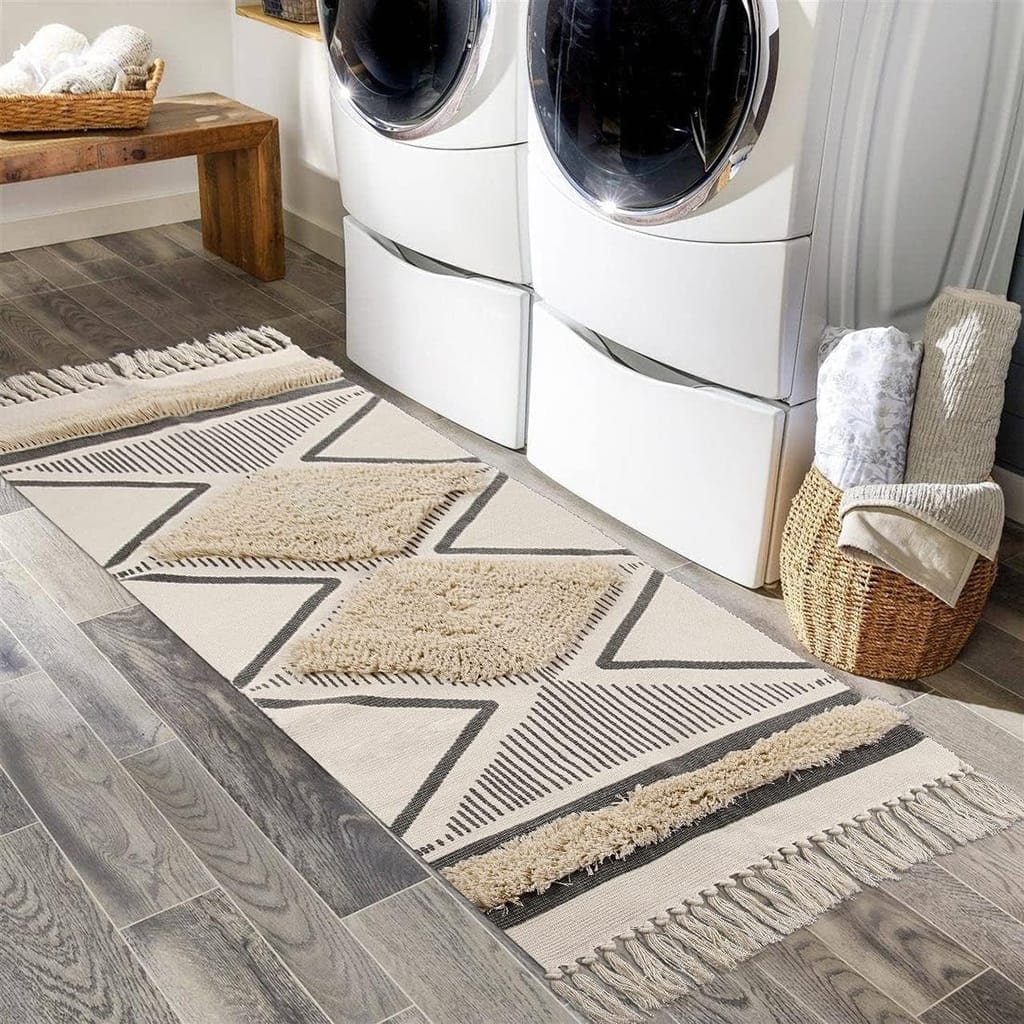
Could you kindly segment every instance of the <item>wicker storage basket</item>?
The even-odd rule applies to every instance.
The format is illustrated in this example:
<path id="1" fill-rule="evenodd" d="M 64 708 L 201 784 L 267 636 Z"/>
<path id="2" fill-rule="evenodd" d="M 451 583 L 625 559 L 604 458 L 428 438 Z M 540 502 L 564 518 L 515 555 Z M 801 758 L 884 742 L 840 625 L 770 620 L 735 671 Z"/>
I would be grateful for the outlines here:
<path id="1" fill-rule="evenodd" d="M 840 490 L 812 467 L 793 502 L 784 528 L 781 555 L 781 580 L 785 607 L 797 638 L 819 659 L 847 672 L 879 679 L 912 680 L 938 672 L 954 661 L 976 625 L 995 578 L 996 563 L 979 557 L 954 609 L 897 573 L 854 560 L 838 551 Z"/>
<path id="2" fill-rule="evenodd" d="M 148 81 L 144 90 L 91 93 L 78 95 L 61 93 L 40 95 L 0 96 L 0 133 L 77 131 L 93 129 L 142 129 L 148 124 L 158 88 L 164 73 L 164 60 L 157 59 L 150 68 Z"/>
<path id="3" fill-rule="evenodd" d="M 262 0 L 263 9 L 266 14 L 289 21 L 307 24 L 318 22 L 317 0 Z"/>

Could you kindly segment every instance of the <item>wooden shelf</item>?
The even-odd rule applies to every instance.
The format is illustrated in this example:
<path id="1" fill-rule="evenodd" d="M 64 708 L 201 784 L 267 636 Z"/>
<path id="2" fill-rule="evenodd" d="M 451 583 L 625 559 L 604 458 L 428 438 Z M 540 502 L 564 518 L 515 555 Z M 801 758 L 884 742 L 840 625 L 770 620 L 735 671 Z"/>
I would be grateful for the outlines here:
<path id="1" fill-rule="evenodd" d="M 322 41 L 322 35 L 318 23 L 306 24 L 293 22 L 267 15 L 260 4 L 252 5 L 236 5 L 236 14 L 313 40 Z"/>

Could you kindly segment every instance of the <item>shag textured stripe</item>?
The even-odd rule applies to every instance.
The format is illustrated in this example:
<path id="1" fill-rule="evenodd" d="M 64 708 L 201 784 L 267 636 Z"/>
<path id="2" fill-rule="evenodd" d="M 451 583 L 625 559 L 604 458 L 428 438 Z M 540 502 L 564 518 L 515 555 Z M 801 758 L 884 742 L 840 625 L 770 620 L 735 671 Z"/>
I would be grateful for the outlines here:
<path id="1" fill-rule="evenodd" d="M 487 483 L 485 473 L 477 465 L 443 464 L 435 465 L 368 465 L 312 466 L 263 471 L 209 503 L 200 513 L 149 545 L 160 559 L 169 560 L 206 556 L 259 557 L 315 561 L 347 561 L 399 554 L 428 514 L 450 495 L 480 492 Z"/>
<path id="2" fill-rule="evenodd" d="M 733 750 L 718 761 L 697 770 L 634 789 L 620 802 L 596 811 L 572 814 L 516 838 L 488 853 L 470 858 L 442 872 L 459 891 L 483 910 L 497 909 L 529 892 L 544 893 L 555 883 L 576 871 L 593 869 L 609 858 L 623 859 L 639 848 L 650 846 L 737 800 L 742 794 L 796 772 L 834 763 L 843 752 L 876 742 L 906 718 L 896 708 L 877 700 L 833 708 L 761 740 L 744 750 Z"/>
<path id="3" fill-rule="evenodd" d="M 423 857 L 486 907 L 494 924 L 546 969 L 553 990 L 597 1024 L 633 1024 L 860 891 L 1024 817 L 1022 802 L 876 702 L 861 702 L 847 686 L 612 542 L 594 527 L 492 468 L 265 328 L 0 383 L 0 463 L 4 477 L 98 562 Z"/>
<path id="4" fill-rule="evenodd" d="M 509 563 L 494 559 L 466 559 L 455 562 L 422 559 L 403 562 L 383 568 L 358 588 L 335 619 L 317 634 L 297 644 L 291 656 L 291 666 L 301 673 L 345 672 L 359 674 L 401 672 L 422 673 L 455 683 L 477 683 L 542 668 L 568 650 L 594 613 L 598 600 L 618 582 L 618 574 L 608 565 L 585 559 L 555 561 L 534 559 Z"/>

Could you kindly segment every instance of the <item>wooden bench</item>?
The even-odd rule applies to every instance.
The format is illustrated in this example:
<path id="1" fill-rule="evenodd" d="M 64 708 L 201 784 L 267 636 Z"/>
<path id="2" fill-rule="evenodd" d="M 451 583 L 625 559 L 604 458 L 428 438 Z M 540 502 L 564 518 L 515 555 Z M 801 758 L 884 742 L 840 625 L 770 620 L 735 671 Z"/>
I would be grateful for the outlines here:
<path id="1" fill-rule="evenodd" d="M 140 130 L 39 134 L 12 134 L 0 136 L 0 185 L 81 172 L 146 163 L 192 155 L 197 157 L 204 247 L 262 280 L 278 280 L 285 275 L 285 259 L 278 124 L 276 118 L 214 93 L 183 96 L 156 102 L 148 128 Z"/>

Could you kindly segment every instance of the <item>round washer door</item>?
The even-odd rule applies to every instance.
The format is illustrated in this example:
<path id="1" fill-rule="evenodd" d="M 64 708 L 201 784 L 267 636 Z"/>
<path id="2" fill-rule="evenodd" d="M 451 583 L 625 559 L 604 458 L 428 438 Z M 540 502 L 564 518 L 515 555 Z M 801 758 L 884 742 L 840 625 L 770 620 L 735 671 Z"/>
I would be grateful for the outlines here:
<path id="1" fill-rule="evenodd" d="M 767 111 L 774 76 L 776 32 L 765 20 L 761 0 L 533 0 L 530 12 L 530 68 L 533 97 L 538 120 L 553 157 L 573 186 L 607 216 L 629 223 L 657 223 L 678 219 L 694 211 L 725 187 L 749 151 Z"/>
<path id="2" fill-rule="evenodd" d="M 475 51 L 487 0 L 334 0 L 327 0 L 324 23 L 334 22 L 328 36 L 331 59 L 346 95 L 357 111 L 379 131 L 397 136 L 413 137 L 441 127 L 447 111 L 456 106 L 468 83 L 478 55 Z"/>

